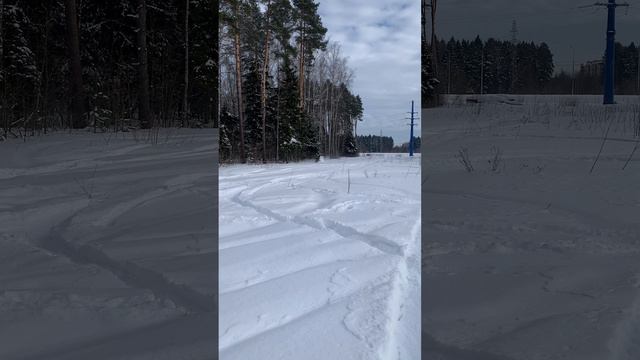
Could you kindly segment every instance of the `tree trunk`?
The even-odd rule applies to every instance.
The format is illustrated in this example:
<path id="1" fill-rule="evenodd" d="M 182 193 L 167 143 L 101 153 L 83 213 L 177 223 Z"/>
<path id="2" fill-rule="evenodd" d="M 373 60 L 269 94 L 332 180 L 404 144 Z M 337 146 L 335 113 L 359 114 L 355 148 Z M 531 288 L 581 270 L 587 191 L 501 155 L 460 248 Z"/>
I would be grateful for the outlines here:
<path id="1" fill-rule="evenodd" d="M 138 0 L 138 29 L 137 36 L 139 65 L 139 79 L 138 100 L 139 120 L 141 128 L 147 129 L 152 127 L 152 123 L 150 105 L 149 85 L 148 66 L 147 54 L 146 23 L 146 0 Z"/>
<path id="2" fill-rule="evenodd" d="M 2 112 L 0 116 L 3 121 L 4 127 L 4 133 L 5 139 L 8 135 L 9 128 L 8 121 L 8 117 L 6 112 L 7 108 L 7 103 L 6 88 L 7 80 L 4 71 L 4 27 L 3 29 L 4 21 L 4 0 L 0 0 L 0 79 L 2 79 L 2 85 L 0 95 L 2 99 Z"/>
<path id="3" fill-rule="evenodd" d="M 305 102 L 304 93 L 304 55 L 305 57 L 304 48 L 304 25 L 302 25 L 300 36 L 299 55 L 299 93 L 300 109 L 304 112 L 304 100 Z"/>
<path id="4" fill-rule="evenodd" d="M 354 139 L 355 137 L 357 141 L 357 126 L 358 120 L 356 117 L 354 124 Z"/>
<path id="5" fill-rule="evenodd" d="M 47 132 L 47 119 L 49 111 L 48 106 L 49 71 L 48 47 L 49 31 L 49 20 L 45 18 L 43 26 L 44 32 L 43 57 L 43 62 L 41 76 L 42 81 L 41 92 L 42 101 L 41 110 L 42 117 L 43 121 L 40 125 L 40 129 L 43 129 L 45 135 Z M 47 14 L 49 11 L 47 7 Z M 2 36 L 0 31 L 0 37 Z M 0 0 L 1 4 L 2 0 Z"/>
<path id="6" fill-rule="evenodd" d="M 262 157 L 263 163 L 266 163 L 266 96 L 266 85 L 268 72 L 269 60 L 269 53 L 270 31 L 270 11 L 271 1 L 267 2 L 266 18 L 267 16 L 266 23 L 265 46 L 265 55 L 264 59 L 262 75 L 261 94 L 261 104 L 262 126 L 262 138 L 263 152 Z"/>
<path id="7" fill-rule="evenodd" d="M 242 74 L 241 67 L 240 44 L 240 14 L 238 1 L 236 2 L 235 9 L 235 25 L 234 44 L 235 52 L 236 74 L 236 86 L 238 101 L 238 110 L 240 133 L 240 160 L 242 164 L 246 162 L 245 154 L 244 127 L 244 117 L 242 95 Z"/>
<path id="8" fill-rule="evenodd" d="M 432 34 L 431 40 L 431 44 L 432 52 L 431 50 L 432 63 L 432 67 L 434 76 L 437 76 L 437 64 L 438 62 L 436 52 L 436 43 L 435 24 L 436 6 L 437 0 L 431 0 L 431 36 Z"/>
<path id="9" fill-rule="evenodd" d="M 189 76 L 189 4 L 190 0 L 185 0 L 186 3 L 185 8 L 185 23 L 184 27 L 185 35 L 185 59 L 184 84 L 183 107 L 183 111 L 182 126 L 185 127 L 187 126 L 187 119 L 189 111 L 188 102 Z"/>
<path id="10" fill-rule="evenodd" d="M 280 115 L 279 117 L 280 101 L 280 97 L 279 92 L 280 90 L 278 88 L 276 103 L 277 102 L 276 107 L 277 111 L 276 112 L 276 156 L 276 162 L 278 162 L 280 158 L 279 157 L 279 123 Z"/>
<path id="11" fill-rule="evenodd" d="M 214 77 L 215 90 L 217 94 L 217 100 L 215 105 L 217 109 L 212 109 L 216 112 L 215 116 L 214 127 L 219 128 L 222 95 L 222 91 L 221 86 L 222 78 L 220 62 L 220 41 L 215 41 L 215 55 L 214 59 L 215 69 L 215 79 Z M 219 22 L 214 39 L 220 39 L 220 24 Z"/>
<path id="12" fill-rule="evenodd" d="M 65 0 L 65 7 L 68 37 L 69 55 L 70 79 L 72 102 L 72 128 L 84 128 L 86 123 L 83 117 L 84 113 L 84 95 L 82 79 L 82 70 L 80 58 L 78 21 L 77 16 L 76 0 Z"/>

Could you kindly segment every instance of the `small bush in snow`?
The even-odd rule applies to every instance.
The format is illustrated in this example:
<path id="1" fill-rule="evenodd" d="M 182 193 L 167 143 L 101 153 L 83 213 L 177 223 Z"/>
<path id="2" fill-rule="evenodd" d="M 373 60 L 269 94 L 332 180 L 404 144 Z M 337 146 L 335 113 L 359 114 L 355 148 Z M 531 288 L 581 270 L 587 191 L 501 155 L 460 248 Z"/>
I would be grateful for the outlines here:
<path id="1" fill-rule="evenodd" d="M 472 172 L 475 170 L 474 169 L 470 160 L 467 148 L 461 147 L 456 157 L 461 165 L 462 164 L 466 171 L 468 172 Z"/>
<path id="2" fill-rule="evenodd" d="M 496 173 L 502 171 L 500 170 L 504 170 L 505 164 L 504 160 L 502 156 L 502 150 L 501 148 L 494 145 L 494 146 L 491 147 L 491 151 L 492 157 L 488 161 L 488 162 L 490 166 L 490 171 Z"/>

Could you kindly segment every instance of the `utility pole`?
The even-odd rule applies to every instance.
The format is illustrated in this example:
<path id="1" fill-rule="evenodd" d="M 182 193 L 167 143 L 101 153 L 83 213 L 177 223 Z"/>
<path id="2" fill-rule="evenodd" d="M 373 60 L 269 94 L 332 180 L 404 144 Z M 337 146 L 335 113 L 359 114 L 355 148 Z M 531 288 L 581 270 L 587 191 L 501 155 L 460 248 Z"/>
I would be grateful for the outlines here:
<path id="1" fill-rule="evenodd" d="M 615 65 L 614 61 L 615 53 L 615 12 L 617 7 L 628 7 L 629 3 L 624 3 L 620 4 L 616 3 L 616 0 L 608 0 L 608 3 L 599 2 L 591 6 L 600 6 L 607 7 L 608 11 L 607 21 L 606 46 L 604 72 L 604 89 L 603 104 L 614 104 L 614 69 Z"/>
<path id="2" fill-rule="evenodd" d="M 414 120 L 416 120 L 414 116 L 417 112 L 414 111 L 414 101 L 412 100 L 411 104 L 410 121 L 411 119 L 410 127 L 410 131 L 409 152 L 409 156 L 413 158 L 414 152 L 413 153 L 414 136 L 414 129 L 415 123 L 414 125 Z"/>
<path id="3" fill-rule="evenodd" d="M 639 42 L 637 47 L 638 55 L 638 59 L 637 63 L 638 67 L 637 72 L 637 91 L 639 96 L 640 94 L 640 42 Z"/>

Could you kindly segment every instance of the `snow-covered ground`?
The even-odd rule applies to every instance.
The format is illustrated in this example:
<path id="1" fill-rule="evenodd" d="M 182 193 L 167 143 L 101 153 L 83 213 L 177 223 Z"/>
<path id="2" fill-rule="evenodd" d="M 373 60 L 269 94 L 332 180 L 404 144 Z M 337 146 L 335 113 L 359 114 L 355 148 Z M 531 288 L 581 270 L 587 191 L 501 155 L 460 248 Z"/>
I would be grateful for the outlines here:
<path id="1" fill-rule="evenodd" d="M 423 110 L 423 273 L 422 296 L 425 306 L 423 322 L 423 359 L 611 359 L 616 360 L 639 359 L 640 345 L 640 150 L 628 161 L 638 141 L 634 134 L 640 121 L 640 99 L 636 97 L 618 97 L 619 105 L 603 107 L 600 97 L 538 96 L 518 97 L 488 96 L 477 103 L 455 98 L 442 108 Z M 465 157 L 469 166 L 462 165 Z"/>
<path id="2" fill-rule="evenodd" d="M 216 290 L 217 143 L 217 130 L 161 130 L 150 142 L 146 131 L 122 134 L 58 133 L 21 140 L 0 141 L 0 359 L 84 360 L 89 359 L 216 359 L 217 351 L 211 337 L 215 330 Z"/>
<path id="3" fill-rule="evenodd" d="M 219 197 L 220 204 L 219 333 L 220 358 L 224 360 L 268 359 L 317 360 L 333 359 L 402 360 L 420 359 L 420 238 L 421 228 L 420 205 L 420 157 L 395 154 L 380 154 L 350 158 L 289 164 L 223 166 L 220 170 Z"/>

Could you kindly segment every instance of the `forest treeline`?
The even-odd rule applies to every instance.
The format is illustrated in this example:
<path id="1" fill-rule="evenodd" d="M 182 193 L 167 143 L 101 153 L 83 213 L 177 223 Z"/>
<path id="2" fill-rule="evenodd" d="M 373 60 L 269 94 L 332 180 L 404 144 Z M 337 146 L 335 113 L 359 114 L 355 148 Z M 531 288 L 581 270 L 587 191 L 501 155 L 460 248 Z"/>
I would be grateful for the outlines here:
<path id="1" fill-rule="evenodd" d="M 517 43 L 492 39 L 484 41 L 477 37 L 472 41 L 452 38 L 448 41 L 437 40 L 435 50 L 437 63 L 433 64 L 431 55 L 433 48 L 423 39 L 423 92 L 425 104 L 435 101 L 435 94 L 575 94 L 601 94 L 603 90 L 603 74 L 602 59 L 596 59 L 590 64 L 575 64 L 573 72 L 565 70 L 554 72 L 553 54 L 545 43 L 521 42 Z M 617 94 L 640 94 L 638 47 L 633 43 L 626 45 L 616 43 L 614 73 Z"/>
<path id="2" fill-rule="evenodd" d="M 357 154 L 355 138 L 358 121 L 362 120 L 363 112 L 362 99 L 349 88 L 354 75 L 340 49 L 340 44 L 326 40 L 326 29 L 318 12 L 318 3 L 312 0 L 222 0 L 220 4 L 220 156 L 222 161 L 257 162 L 316 159 L 322 154 L 332 157 Z"/>
<path id="3" fill-rule="evenodd" d="M 191 126 L 215 126 L 217 111 L 217 59 L 215 41 L 218 29 L 214 2 L 210 0 L 137 0 L 133 1 L 65 0 L 36 1 L 0 0 L 0 122 L 5 136 L 31 134 L 53 128 L 126 129 L 130 127 Z"/>
<path id="4" fill-rule="evenodd" d="M 392 137 L 387 136 L 369 135 L 357 135 L 357 146 L 359 151 L 365 153 L 388 153 L 401 152 L 405 153 L 409 151 L 409 143 L 403 143 L 399 145 L 394 145 L 394 141 Z M 421 137 L 418 136 L 413 138 L 413 151 L 420 154 L 421 142 Z"/>
<path id="5" fill-rule="evenodd" d="M 546 43 L 520 42 L 515 44 L 509 41 L 502 41 L 491 38 L 484 41 L 477 37 L 472 41 L 452 38 L 448 41 L 440 40 L 436 41 L 437 66 L 437 77 L 440 82 L 439 93 L 466 94 L 494 93 L 528 94 L 542 93 L 554 74 L 553 55 Z"/>
<path id="6" fill-rule="evenodd" d="M 451 39 L 447 42 L 441 40 L 437 41 L 438 72 L 437 77 L 440 82 L 439 93 L 466 94 L 479 94 L 481 83 L 483 87 L 482 93 L 539 94 L 601 94 L 603 85 L 602 65 L 575 64 L 573 77 L 570 69 L 554 73 L 553 55 L 546 43 L 521 42 L 514 44 L 509 41 L 490 39 L 483 41 L 478 37 L 473 41 Z M 617 94 L 638 94 L 638 48 L 633 42 L 627 46 L 616 42 L 614 72 Z"/>

